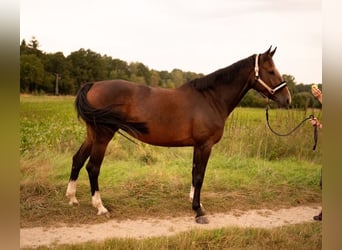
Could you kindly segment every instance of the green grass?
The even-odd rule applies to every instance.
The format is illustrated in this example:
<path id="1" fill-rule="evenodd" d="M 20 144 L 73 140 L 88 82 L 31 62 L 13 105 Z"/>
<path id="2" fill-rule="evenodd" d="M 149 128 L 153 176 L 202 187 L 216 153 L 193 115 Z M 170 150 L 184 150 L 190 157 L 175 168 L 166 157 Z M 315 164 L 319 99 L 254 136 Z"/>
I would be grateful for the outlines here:
<path id="1" fill-rule="evenodd" d="M 290 137 L 277 137 L 269 131 L 265 123 L 265 113 L 264 109 L 236 108 L 227 121 L 224 137 L 213 149 L 212 155 L 209 161 L 203 186 L 202 201 L 208 213 L 227 212 L 233 209 L 246 210 L 256 208 L 268 208 L 273 209 L 321 202 L 321 192 L 319 186 L 322 153 L 320 148 L 321 136 L 316 151 L 312 151 L 313 142 L 311 125 L 307 123 Z M 78 182 L 77 197 L 81 205 L 73 208 L 68 205 L 65 193 L 70 173 L 72 156 L 77 150 L 85 137 L 85 127 L 83 122 L 78 121 L 73 106 L 74 97 L 20 96 L 20 174 L 20 219 L 21 227 L 52 225 L 59 222 L 70 223 L 95 223 L 106 221 L 106 217 L 96 216 L 96 210 L 90 204 L 91 198 L 88 178 L 85 168 L 81 170 Z M 99 178 L 100 189 L 103 202 L 110 212 L 112 218 L 118 219 L 177 216 L 183 215 L 194 216 L 188 198 L 191 176 L 192 148 L 175 148 L 155 147 L 138 142 L 138 146 L 119 135 L 116 135 L 108 147 Z M 250 230 L 225 229 L 222 237 L 217 239 L 213 236 L 222 234 L 220 230 L 206 233 L 192 232 L 169 238 L 170 245 L 161 245 L 166 238 L 148 243 L 150 241 L 113 241 L 110 249 L 117 245 L 128 244 L 128 248 L 147 249 L 150 244 L 157 244 L 161 249 L 176 249 L 178 245 L 195 249 L 216 249 L 216 246 L 232 240 L 234 230 L 239 234 L 242 245 L 251 244 L 250 248 L 241 247 L 237 244 L 235 249 L 272 249 L 273 240 L 267 238 L 290 234 L 294 237 L 305 237 L 305 235 L 296 236 L 296 230 L 306 230 L 309 238 L 314 238 L 314 248 L 287 248 L 291 249 L 318 249 L 316 245 L 321 229 L 312 224 L 270 231 L 264 230 Z M 294 110 L 270 110 L 270 120 L 274 128 L 282 132 L 292 128 L 312 111 L 305 112 Z M 264 239 L 264 248 L 256 248 L 251 242 L 259 237 Z M 190 245 L 193 239 L 204 244 L 197 246 Z M 275 239 L 281 247 L 286 244 L 283 239 Z M 321 112 L 316 110 L 314 114 L 320 118 Z"/>
<path id="2" fill-rule="evenodd" d="M 226 124 L 225 132 L 223 137 L 219 144 L 214 147 L 214 152 L 230 156 L 249 157 L 255 157 L 270 160 L 276 160 L 286 158 L 296 158 L 321 164 L 321 141 L 319 137 L 317 150 L 312 152 L 313 140 L 313 132 L 312 127 L 308 122 L 292 135 L 287 137 L 279 137 L 271 133 L 266 125 L 265 118 L 265 111 L 262 109 L 250 108 L 236 108 L 228 118 Z M 63 97 L 29 96 L 24 95 L 20 99 L 20 133 L 21 137 L 20 150 L 22 156 L 35 157 L 36 154 L 47 151 L 60 153 L 76 151 L 83 140 L 85 136 L 85 128 L 83 123 L 78 121 L 73 106 L 74 97 Z M 153 159 L 157 147 L 140 145 L 138 155 L 136 153 L 137 147 L 119 135 L 116 135 L 108 149 L 109 154 L 115 159 L 126 159 L 136 155 L 142 159 L 148 161 Z M 273 128 L 281 132 L 286 132 L 293 128 L 304 118 L 313 113 L 320 119 L 322 115 L 320 111 L 270 110 L 270 122 Z"/>
<path id="3" fill-rule="evenodd" d="M 272 162 L 250 158 L 246 159 L 222 157 L 215 157 L 209 162 L 202 193 L 202 201 L 209 213 L 220 212 L 227 212 L 233 209 L 241 209 L 287 207 L 320 202 L 321 196 L 318 183 L 320 171 L 319 166 L 312 163 L 300 162 L 293 160 L 283 160 L 279 162 Z M 161 217 L 186 215 L 193 216 L 188 196 L 191 177 L 190 159 L 158 162 L 151 165 L 140 163 L 133 160 L 123 161 L 117 161 L 105 160 L 102 167 L 99 181 L 103 202 L 110 212 L 112 217 L 118 219 L 130 219 L 156 216 Z M 103 220 L 104 218 L 96 216 L 96 210 L 90 206 L 90 196 L 88 178 L 85 170 L 81 171 L 78 183 L 78 197 L 81 204 L 79 207 L 69 207 L 64 196 L 69 175 L 70 156 L 54 156 L 49 159 L 21 164 L 22 177 L 21 182 L 21 226 L 38 226 L 43 219 L 45 224 L 51 224 L 61 220 L 68 223 L 95 223 Z"/>

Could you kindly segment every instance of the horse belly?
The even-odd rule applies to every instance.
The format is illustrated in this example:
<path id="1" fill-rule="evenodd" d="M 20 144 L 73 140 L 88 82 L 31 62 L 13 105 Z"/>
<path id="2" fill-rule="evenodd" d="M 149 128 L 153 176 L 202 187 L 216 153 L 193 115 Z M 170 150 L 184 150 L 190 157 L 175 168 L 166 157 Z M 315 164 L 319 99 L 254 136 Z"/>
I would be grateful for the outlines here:
<path id="1" fill-rule="evenodd" d="M 137 101 L 131 106 L 130 113 L 134 120 L 145 123 L 149 132 L 145 134 L 139 134 L 135 136 L 138 139 L 149 144 L 161 146 L 188 146 L 193 145 L 194 141 L 192 137 L 192 110 L 186 97 L 184 98 L 183 93 L 173 90 L 165 89 L 151 88 L 149 93 L 142 98 L 133 98 Z"/>
<path id="2" fill-rule="evenodd" d="M 147 126 L 149 130 L 148 134 L 140 134 L 135 137 L 143 142 L 153 145 L 160 146 L 178 147 L 179 146 L 190 146 L 194 145 L 194 141 L 190 127 L 190 125 L 186 124 L 181 124 L 175 122 L 165 123 L 156 123 L 149 121 L 151 122 L 147 122 Z"/>

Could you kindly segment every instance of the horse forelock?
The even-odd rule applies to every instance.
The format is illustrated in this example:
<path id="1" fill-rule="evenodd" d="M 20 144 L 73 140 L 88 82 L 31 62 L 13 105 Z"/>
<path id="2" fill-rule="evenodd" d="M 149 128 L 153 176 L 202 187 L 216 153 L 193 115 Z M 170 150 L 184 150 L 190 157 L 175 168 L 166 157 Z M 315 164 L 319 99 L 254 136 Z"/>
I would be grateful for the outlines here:
<path id="1" fill-rule="evenodd" d="M 220 84 L 229 84 L 232 80 L 236 79 L 241 72 L 241 70 L 246 68 L 247 67 L 254 67 L 254 59 L 255 55 L 253 55 L 249 57 L 236 62 L 229 66 L 218 70 L 203 77 L 197 78 L 186 83 L 191 85 L 196 89 L 201 91 L 212 88 Z"/>

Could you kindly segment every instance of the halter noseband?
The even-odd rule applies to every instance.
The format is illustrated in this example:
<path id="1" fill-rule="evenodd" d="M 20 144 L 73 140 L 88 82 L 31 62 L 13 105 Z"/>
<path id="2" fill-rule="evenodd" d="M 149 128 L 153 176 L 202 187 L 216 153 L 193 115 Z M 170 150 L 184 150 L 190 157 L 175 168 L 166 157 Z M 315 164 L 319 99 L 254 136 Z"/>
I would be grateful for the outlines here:
<path id="1" fill-rule="evenodd" d="M 258 62 L 259 54 L 256 55 L 255 66 L 255 78 L 263 87 L 267 89 L 268 92 L 272 95 L 273 95 L 279 90 L 287 85 L 286 81 L 283 81 L 273 88 L 273 89 L 268 86 L 260 77 L 259 74 L 259 69 Z"/>

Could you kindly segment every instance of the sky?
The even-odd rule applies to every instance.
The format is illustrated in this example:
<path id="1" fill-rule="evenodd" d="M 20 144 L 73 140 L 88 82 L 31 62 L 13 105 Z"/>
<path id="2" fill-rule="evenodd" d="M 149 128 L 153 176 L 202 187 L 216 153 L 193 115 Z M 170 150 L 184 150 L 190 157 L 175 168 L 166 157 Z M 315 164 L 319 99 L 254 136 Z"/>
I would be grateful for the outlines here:
<path id="1" fill-rule="evenodd" d="M 91 50 L 98 53 L 129 62 L 141 62 L 150 69 L 170 71 L 175 68 L 198 73 L 208 74 L 216 70 L 230 65 L 253 54 L 265 52 L 270 46 L 277 47 L 277 51 L 273 58 L 276 66 L 280 73 L 294 76 L 297 83 L 309 84 L 322 82 L 322 26 L 321 1 L 317 0 L 95 0 L 20 0 L 20 40 L 25 39 L 27 43 L 34 36 L 40 44 L 40 49 L 48 53 L 63 52 L 65 56 L 82 48 Z"/>

